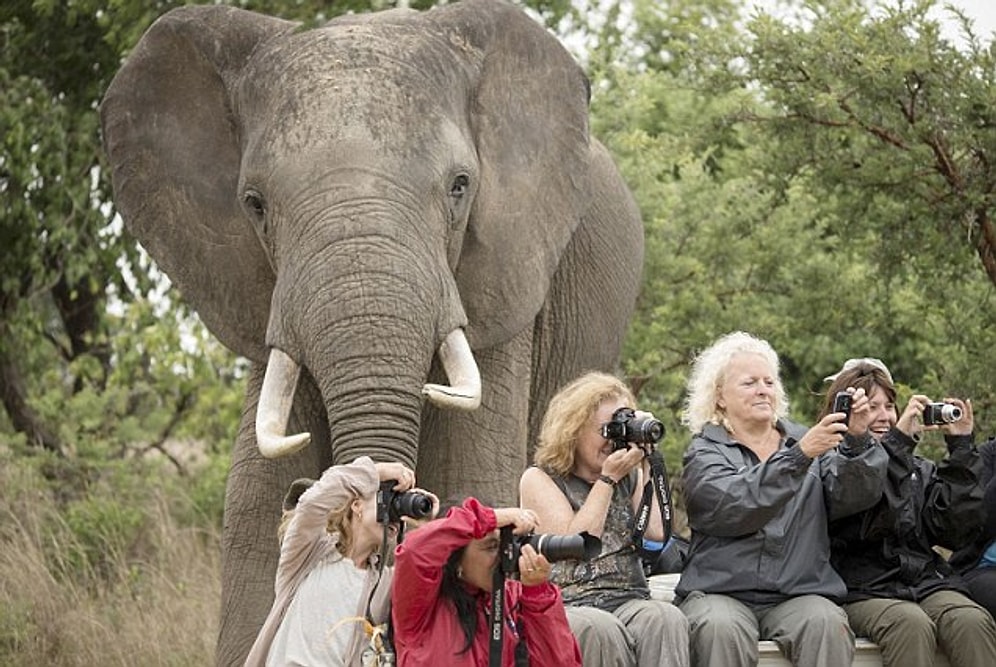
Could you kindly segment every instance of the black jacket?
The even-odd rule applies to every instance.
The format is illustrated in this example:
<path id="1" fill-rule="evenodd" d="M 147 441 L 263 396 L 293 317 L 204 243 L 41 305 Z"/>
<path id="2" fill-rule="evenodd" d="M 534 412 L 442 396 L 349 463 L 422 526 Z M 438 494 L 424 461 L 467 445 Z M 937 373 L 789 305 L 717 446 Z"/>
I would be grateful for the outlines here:
<path id="1" fill-rule="evenodd" d="M 848 586 L 847 603 L 879 596 L 918 601 L 939 590 L 966 591 L 961 578 L 944 558 L 932 549 L 934 545 L 955 551 L 972 543 L 980 532 L 984 515 L 982 486 L 980 482 L 982 462 L 970 436 L 945 436 L 949 454 L 938 465 L 914 454 L 915 441 L 894 427 L 880 441 L 890 457 L 884 494 L 875 506 L 861 513 L 831 522 L 831 562 Z"/>
<path id="2" fill-rule="evenodd" d="M 978 447 L 982 462 L 981 483 L 984 489 L 984 504 L 986 515 L 982 531 L 978 538 L 969 546 L 959 550 L 951 556 L 950 563 L 955 569 L 963 573 L 976 566 L 983 553 L 990 543 L 996 539 L 996 437 Z"/>

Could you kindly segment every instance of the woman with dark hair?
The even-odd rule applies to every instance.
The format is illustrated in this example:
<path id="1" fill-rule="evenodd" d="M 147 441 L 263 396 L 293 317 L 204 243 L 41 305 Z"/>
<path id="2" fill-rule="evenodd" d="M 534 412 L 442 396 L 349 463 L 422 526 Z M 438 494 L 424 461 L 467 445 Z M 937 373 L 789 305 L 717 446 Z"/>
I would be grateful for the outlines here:
<path id="1" fill-rule="evenodd" d="M 536 528 L 536 514 L 522 508 L 491 508 L 470 497 L 460 505 L 450 508 L 445 517 L 429 522 L 406 538 L 396 550 L 394 583 L 392 587 L 392 616 L 395 647 L 399 666 L 408 667 L 435 665 L 485 667 L 489 658 L 493 575 L 499 559 L 499 528 L 512 525 L 515 535 L 527 534 Z M 529 545 L 523 545 L 518 563 L 521 580 L 505 579 L 502 667 L 516 665 L 519 657 L 527 655 L 530 666 L 582 664 L 577 643 L 569 628 L 559 588 L 549 582 L 550 563 Z"/>
<path id="2" fill-rule="evenodd" d="M 930 667 L 937 649 L 941 647 L 953 667 L 980 667 L 992 665 L 996 655 L 996 624 L 988 612 L 968 597 L 968 586 L 934 547 L 955 550 L 969 545 L 978 533 L 983 520 L 981 461 L 973 440 L 973 414 L 971 401 L 947 397 L 949 417 L 935 425 L 924 416 L 931 399 L 921 394 L 913 394 L 901 414 L 896 407 L 897 393 L 891 374 L 881 360 L 865 358 L 848 360 L 839 372 L 825 379 L 831 382 L 820 419 L 833 412 L 832 403 L 838 392 L 862 391 L 867 395 L 870 412 L 867 429 L 889 458 L 885 488 L 874 507 L 830 523 L 831 561 L 849 589 L 842 605 L 855 632 L 879 644 L 885 667 Z M 914 453 L 925 430 L 942 430 L 948 453 L 937 464 Z"/>

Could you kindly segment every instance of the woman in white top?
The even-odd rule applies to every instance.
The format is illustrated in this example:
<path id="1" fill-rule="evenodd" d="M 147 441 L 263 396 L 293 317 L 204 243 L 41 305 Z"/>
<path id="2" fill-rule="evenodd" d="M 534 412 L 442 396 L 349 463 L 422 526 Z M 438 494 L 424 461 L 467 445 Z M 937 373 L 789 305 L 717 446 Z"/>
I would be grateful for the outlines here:
<path id="1" fill-rule="evenodd" d="M 385 535 L 392 543 L 400 526 L 396 523 L 381 524 L 377 520 L 377 491 L 382 481 L 395 480 L 394 490 L 401 492 L 415 488 L 415 474 L 401 463 L 374 463 L 369 457 L 360 457 L 350 464 L 332 466 L 316 481 L 299 479 L 292 486 L 285 501 L 285 516 L 280 528 L 281 550 L 275 581 L 275 601 L 247 659 L 247 667 L 298 665 L 360 665 L 371 644 L 370 630 L 388 621 L 392 568 L 379 566 Z M 432 498 L 434 515 L 439 501 L 427 493 Z"/>

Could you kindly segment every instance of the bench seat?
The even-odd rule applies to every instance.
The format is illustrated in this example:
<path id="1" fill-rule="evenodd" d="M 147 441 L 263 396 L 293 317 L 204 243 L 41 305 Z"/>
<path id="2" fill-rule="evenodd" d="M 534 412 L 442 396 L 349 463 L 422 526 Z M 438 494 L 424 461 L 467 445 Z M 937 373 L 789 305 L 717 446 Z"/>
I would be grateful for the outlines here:
<path id="1" fill-rule="evenodd" d="M 881 653 L 877 645 L 865 638 L 857 638 L 853 667 L 882 667 Z M 680 576 L 679 574 L 663 574 L 650 577 L 651 594 L 653 598 L 672 602 L 674 597 L 674 590 Z M 792 667 L 792 663 L 782 655 L 776 643 L 772 641 L 760 641 L 759 646 L 759 667 Z M 934 667 L 950 667 L 946 656 L 939 650 L 934 659 Z"/>

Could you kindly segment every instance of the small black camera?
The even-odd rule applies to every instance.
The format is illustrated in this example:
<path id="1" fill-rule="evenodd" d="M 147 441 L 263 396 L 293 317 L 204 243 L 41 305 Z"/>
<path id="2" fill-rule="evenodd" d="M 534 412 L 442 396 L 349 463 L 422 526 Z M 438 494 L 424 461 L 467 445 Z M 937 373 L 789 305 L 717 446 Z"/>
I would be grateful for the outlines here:
<path id="1" fill-rule="evenodd" d="M 587 532 L 567 535 L 533 534 L 517 536 L 502 530 L 502 538 L 499 546 L 500 556 L 500 566 L 505 574 L 515 574 L 519 572 L 519 559 L 522 547 L 528 544 L 539 554 L 544 556 L 549 562 L 568 560 L 591 560 L 601 552 L 601 540 Z"/>
<path id="2" fill-rule="evenodd" d="M 923 411 L 923 425 L 941 425 L 959 421 L 963 415 L 962 410 L 957 406 L 949 403 L 937 402 L 927 404 Z"/>
<path id="3" fill-rule="evenodd" d="M 624 407 L 618 409 L 614 412 L 610 421 L 601 425 L 601 436 L 613 442 L 613 451 L 627 449 L 630 443 L 637 444 L 656 444 L 665 436 L 665 426 L 661 421 L 651 418 L 636 418 L 634 409 Z"/>
<path id="4" fill-rule="evenodd" d="M 852 402 L 852 395 L 844 390 L 835 394 L 831 412 L 836 413 L 844 413 L 845 417 L 841 422 L 848 425 L 851 412 Z"/>
<path id="5" fill-rule="evenodd" d="M 383 524 L 400 522 L 403 517 L 409 517 L 413 519 L 420 519 L 430 517 L 432 513 L 432 498 L 424 493 L 413 491 L 398 492 L 392 488 L 397 485 L 398 480 L 388 480 L 381 483 L 377 493 L 377 522 Z"/>

